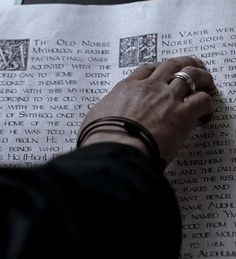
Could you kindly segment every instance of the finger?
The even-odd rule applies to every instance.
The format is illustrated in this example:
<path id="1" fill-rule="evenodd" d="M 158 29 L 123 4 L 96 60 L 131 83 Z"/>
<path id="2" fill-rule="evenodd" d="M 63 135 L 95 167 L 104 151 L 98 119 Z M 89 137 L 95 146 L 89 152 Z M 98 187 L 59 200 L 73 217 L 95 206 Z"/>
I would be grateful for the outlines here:
<path id="1" fill-rule="evenodd" d="M 141 80 L 145 79 L 150 76 L 161 63 L 159 62 L 154 62 L 156 63 L 144 64 L 135 69 L 133 73 L 131 73 L 127 79 L 132 79 Z"/>
<path id="2" fill-rule="evenodd" d="M 191 117 L 196 119 L 196 122 L 200 122 L 202 124 L 208 123 L 212 118 L 214 113 L 214 106 L 212 100 L 212 98 L 206 93 L 201 91 L 193 95 L 189 96 L 183 104 L 182 108 L 185 109 Z"/>
<path id="3" fill-rule="evenodd" d="M 188 57 L 184 56 L 186 57 L 183 57 L 173 58 L 161 63 L 150 76 L 150 79 L 156 80 L 160 80 L 164 82 L 168 83 L 172 75 L 177 72 L 181 71 L 184 67 L 189 66 L 198 67 L 204 69 L 206 69 L 204 63 L 199 59 Z"/>
<path id="4" fill-rule="evenodd" d="M 209 72 L 200 68 L 187 66 L 189 67 L 184 67 L 180 72 L 184 72 L 189 75 L 195 85 L 195 90 L 196 92 L 201 91 L 208 93 L 212 92 L 216 89 L 213 78 Z M 180 78 L 174 78 L 168 86 L 173 93 L 175 97 L 183 100 L 186 96 L 187 96 L 189 92 L 191 92 L 190 86 L 182 79 Z"/>

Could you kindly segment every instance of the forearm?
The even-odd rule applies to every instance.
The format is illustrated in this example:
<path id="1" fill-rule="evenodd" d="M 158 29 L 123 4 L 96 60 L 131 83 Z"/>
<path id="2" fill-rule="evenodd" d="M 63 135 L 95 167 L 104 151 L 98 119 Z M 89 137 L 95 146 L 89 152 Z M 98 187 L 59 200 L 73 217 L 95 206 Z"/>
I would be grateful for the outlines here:
<path id="1" fill-rule="evenodd" d="M 89 235 L 88 243 L 91 253 L 95 252 L 106 258 L 110 254 L 110 258 L 119 253 L 121 257 L 124 254 L 132 256 L 143 254 L 153 256 L 168 256 L 165 258 L 177 258 L 180 241 L 181 225 L 179 212 L 174 193 L 163 173 L 165 163 L 157 158 L 154 165 L 148 158 L 139 151 L 128 146 L 108 143 L 109 144 L 91 145 L 66 157 L 53 162 L 49 167 L 62 172 L 66 172 L 63 186 L 68 181 L 70 192 L 67 200 L 72 200 L 71 193 L 73 189 L 76 197 L 73 196 L 74 201 L 78 204 L 78 218 L 84 219 L 77 222 L 79 230 L 85 228 L 85 232 L 81 233 L 82 237 Z M 171 251 L 166 247 L 172 246 Z M 70 168 L 67 167 L 70 162 Z M 91 257 L 96 254 L 91 254 Z"/>
<path id="2" fill-rule="evenodd" d="M 9 206 L 18 207 L 25 222 L 34 222 L 29 227 L 28 237 L 31 241 L 32 246 L 27 246 L 27 242 L 21 239 L 22 249 L 25 253 L 35 258 L 35 251 L 41 251 L 37 254 L 42 257 L 49 253 L 59 255 L 73 253 L 82 258 L 92 258 L 99 255 L 105 258 L 115 258 L 115 255 L 139 255 L 143 253 L 161 256 L 171 254 L 171 258 L 177 258 L 180 241 L 181 226 L 179 213 L 174 193 L 163 174 L 165 163 L 157 159 L 155 164 L 150 163 L 149 159 L 139 151 L 128 146 L 115 144 L 102 144 L 98 145 L 92 145 L 59 158 L 36 170 L 29 172 L 23 172 L 22 177 L 17 176 L 16 171 L 3 172 L 0 177 L 5 177 L 16 186 L 20 186 L 20 192 L 25 194 L 21 197 L 14 190 L 16 204 L 9 203 Z M 31 207 L 39 211 L 25 212 L 30 200 Z M 22 222 L 16 221 L 11 224 L 16 226 Z M 167 245 L 172 247 L 171 251 L 166 249 Z M 7 199 L 4 191 L 1 196 Z"/>

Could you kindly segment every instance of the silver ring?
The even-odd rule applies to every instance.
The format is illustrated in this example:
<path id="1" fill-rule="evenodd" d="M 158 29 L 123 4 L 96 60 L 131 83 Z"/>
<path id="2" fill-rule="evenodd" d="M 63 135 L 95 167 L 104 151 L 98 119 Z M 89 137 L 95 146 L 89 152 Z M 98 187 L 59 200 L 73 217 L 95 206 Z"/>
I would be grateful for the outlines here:
<path id="1" fill-rule="evenodd" d="M 190 76 L 185 72 L 179 71 L 181 72 L 178 72 L 174 74 L 173 75 L 171 79 L 171 82 L 174 78 L 178 78 L 183 80 L 186 84 L 188 86 L 189 90 L 188 94 L 194 94 L 196 89 L 195 83 L 194 82 Z"/>

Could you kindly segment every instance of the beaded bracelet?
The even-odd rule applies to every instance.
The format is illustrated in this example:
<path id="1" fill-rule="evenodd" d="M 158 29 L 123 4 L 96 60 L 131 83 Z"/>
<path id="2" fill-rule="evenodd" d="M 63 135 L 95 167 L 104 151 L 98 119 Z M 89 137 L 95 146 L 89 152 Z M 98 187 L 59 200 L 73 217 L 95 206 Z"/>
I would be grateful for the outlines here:
<path id="1" fill-rule="evenodd" d="M 82 130 L 79 136 L 77 144 L 78 148 L 83 142 L 91 133 L 92 135 L 93 130 L 99 127 L 108 126 L 114 126 L 122 128 L 127 131 L 127 132 L 130 136 L 138 138 L 145 146 L 152 159 L 154 159 L 161 156 L 160 155 L 160 154 L 158 146 L 154 138 L 150 132 L 143 126 L 139 123 L 133 120 L 124 117 L 116 116 L 110 116 L 108 117 L 100 118 L 93 121 L 86 125 Z"/>

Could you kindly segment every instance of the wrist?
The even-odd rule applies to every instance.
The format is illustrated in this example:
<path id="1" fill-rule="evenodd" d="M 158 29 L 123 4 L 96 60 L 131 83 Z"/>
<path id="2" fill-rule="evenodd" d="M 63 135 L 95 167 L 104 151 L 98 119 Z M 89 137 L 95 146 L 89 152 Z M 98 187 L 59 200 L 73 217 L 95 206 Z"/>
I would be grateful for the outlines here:
<path id="1" fill-rule="evenodd" d="M 148 151 L 146 147 L 143 142 L 136 138 L 128 135 L 127 134 L 124 130 L 124 132 L 119 132 L 110 130 L 109 132 L 107 131 L 95 133 L 90 135 L 81 145 L 81 147 L 83 147 L 94 144 L 110 142 L 121 144 L 123 144 L 131 146 L 139 150 L 145 154 L 148 155 Z"/>
<path id="2" fill-rule="evenodd" d="M 142 151 L 146 150 L 150 158 L 155 160 L 158 157 L 160 157 L 159 149 L 155 140 L 151 133 L 141 124 L 131 119 L 123 117 L 117 116 L 109 116 L 107 117 L 99 118 L 89 123 L 83 127 L 78 138 L 77 147 L 81 146 L 86 140 L 88 145 L 88 138 L 90 142 L 95 143 L 94 141 L 104 142 L 104 140 L 107 142 L 117 142 L 125 144 L 132 145 L 137 148 L 141 149 Z M 95 134 L 96 132 L 96 138 L 91 139 L 91 136 Z M 107 134 L 111 134 L 109 138 Z"/>

